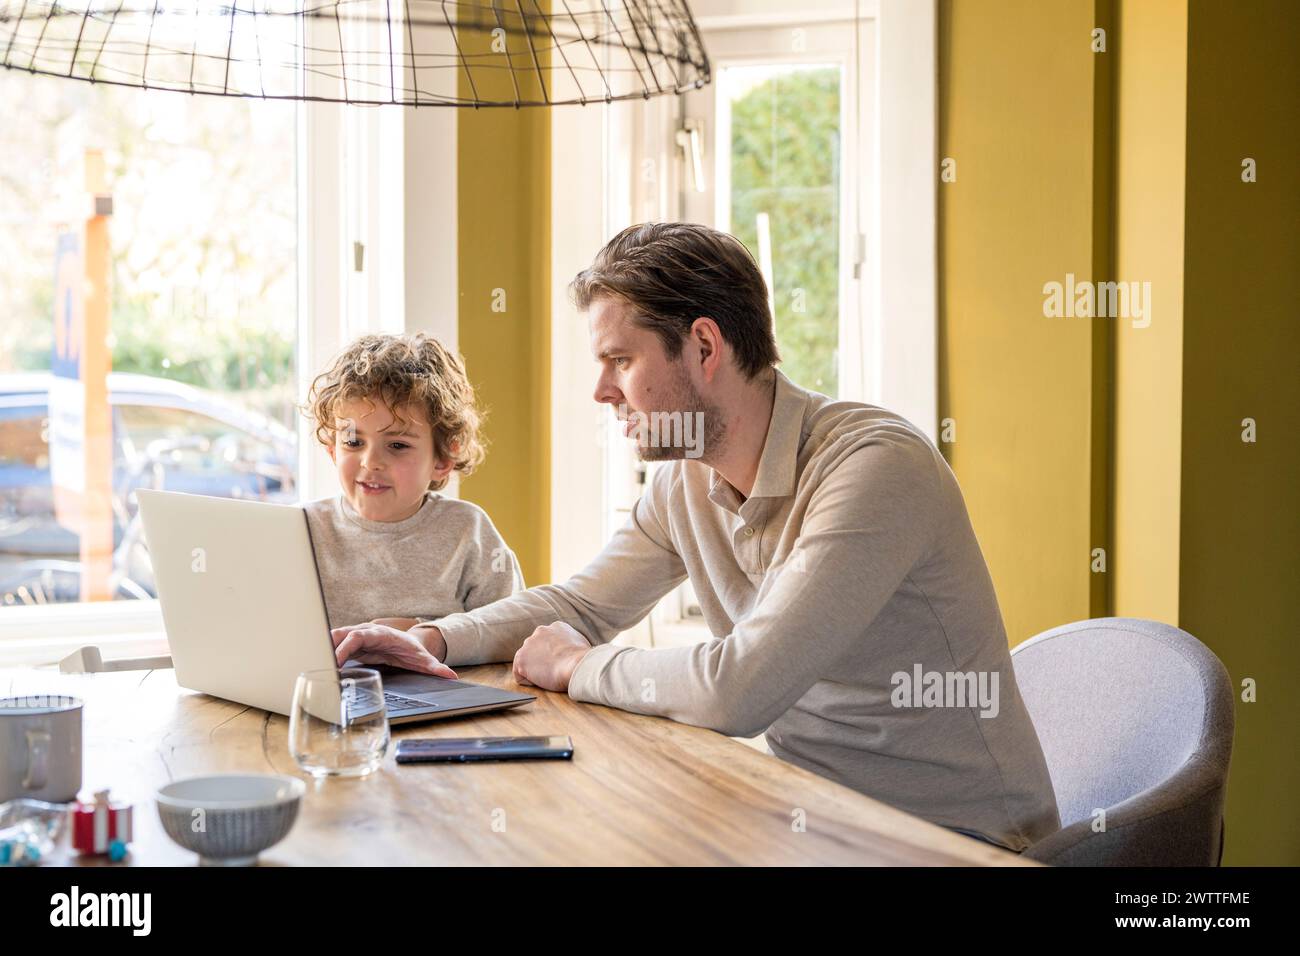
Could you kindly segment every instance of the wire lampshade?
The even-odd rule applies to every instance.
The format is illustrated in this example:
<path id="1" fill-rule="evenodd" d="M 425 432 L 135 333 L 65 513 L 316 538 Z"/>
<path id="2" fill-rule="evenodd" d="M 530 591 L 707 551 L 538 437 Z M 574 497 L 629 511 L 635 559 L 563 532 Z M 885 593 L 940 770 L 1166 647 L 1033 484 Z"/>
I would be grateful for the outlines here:
<path id="1" fill-rule="evenodd" d="M 0 64 L 6 68 L 100 83 L 214 95 L 340 102 L 367 105 L 510 107 L 604 102 L 689 91 L 710 81 L 710 65 L 686 0 L 76 0 L 0 0 Z"/>

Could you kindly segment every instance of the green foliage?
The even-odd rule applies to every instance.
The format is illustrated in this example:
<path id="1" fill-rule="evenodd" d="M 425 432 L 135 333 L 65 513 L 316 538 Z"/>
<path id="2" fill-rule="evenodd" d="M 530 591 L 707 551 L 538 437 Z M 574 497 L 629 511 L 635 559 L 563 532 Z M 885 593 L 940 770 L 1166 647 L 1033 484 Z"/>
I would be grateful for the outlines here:
<path id="1" fill-rule="evenodd" d="M 195 315 L 163 316 L 145 296 L 114 303 L 112 363 L 113 370 L 160 376 L 216 392 L 238 392 L 247 401 L 251 393 L 286 388 L 293 394 L 293 341 L 255 317 L 204 321 Z M 287 416 L 284 408 L 263 406 L 260 410 L 284 420 Z"/>
<path id="2" fill-rule="evenodd" d="M 769 215 L 772 245 L 775 327 L 785 372 L 799 384 L 833 396 L 837 393 L 839 239 L 840 73 L 838 66 L 785 70 L 755 86 L 733 102 L 731 124 L 732 232 L 753 251 L 758 251 L 757 216 L 763 212 Z"/>

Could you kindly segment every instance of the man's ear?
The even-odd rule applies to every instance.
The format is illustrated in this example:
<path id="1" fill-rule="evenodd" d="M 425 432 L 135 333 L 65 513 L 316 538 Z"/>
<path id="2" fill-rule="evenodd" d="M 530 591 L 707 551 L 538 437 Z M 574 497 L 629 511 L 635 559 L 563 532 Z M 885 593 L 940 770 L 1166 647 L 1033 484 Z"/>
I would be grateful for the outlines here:
<path id="1" fill-rule="evenodd" d="M 697 318 L 692 325 L 690 332 L 691 341 L 699 348 L 699 366 L 705 381 L 710 382 L 720 367 L 723 356 L 723 340 L 718 324 L 711 318 L 706 316 Z"/>

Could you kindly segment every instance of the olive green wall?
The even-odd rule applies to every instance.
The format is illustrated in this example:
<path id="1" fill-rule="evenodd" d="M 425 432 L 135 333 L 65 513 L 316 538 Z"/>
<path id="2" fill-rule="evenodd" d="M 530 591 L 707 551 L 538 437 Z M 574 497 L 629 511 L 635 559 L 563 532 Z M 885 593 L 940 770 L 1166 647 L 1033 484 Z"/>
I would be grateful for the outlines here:
<path id="1" fill-rule="evenodd" d="M 956 441 L 944 447 L 963 488 L 995 581 L 1012 645 L 1048 627 L 1090 616 L 1117 614 L 1168 620 L 1198 637 L 1225 662 L 1238 692 L 1237 727 L 1228 795 L 1225 865 L 1300 864 L 1296 731 L 1300 708 L 1287 680 L 1300 663 L 1294 632 L 1300 616 L 1300 525 L 1296 505 L 1300 457 L 1294 437 L 1300 393 L 1294 276 L 1300 259 L 1300 196 L 1294 180 L 1300 7 L 1285 0 L 1221 3 L 1210 0 L 940 1 L 940 155 L 957 160 L 957 182 L 940 184 L 940 416 L 955 419 Z M 1071 271 L 1080 279 L 1151 282 L 1151 325 L 1137 329 L 1129 319 L 1047 319 L 1042 316 L 1042 285 Z M 1107 548 L 1106 574 L 1089 572 L 1088 551 Z M 1107 53 L 1090 52 L 1090 30 L 1105 25 Z M 1256 159 L 1259 182 L 1242 183 L 1242 159 Z M 1240 701 L 1241 681 L 1256 681 L 1258 702 Z M 1257 422 L 1258 441 L 1242 442 L 1244 418 Z"/>
<path id="2" fill-rule="evenodd" d="M 1191 0 L 1188 21 L 1186 206 L 1179 623 L 1220 655 L 1238 688 L 1236 737 L 1229 786 L 1225 864 L 1300 864 L 1299 751 L 1300 705 L 1293 680 L 1300 671 L 1300 506 L 1300 373 L 1300 313 L 1295 286 L 1300 258 L 1300 194 L 1294 166 L 1300 147 L 1296 116 L 1300 115 L 1300 7 L 1291 0 L 1246 0 L 1233 4 Z M 1257 183 L 1242 182 L 1242 161 L 1249 156 L 1257 162 Z M 1257 682 L 1257 702 L 1240 701 L 1242 680 Z M 1257 441 L 1242 442 L 1244 418 L 1257 422 Z"/>

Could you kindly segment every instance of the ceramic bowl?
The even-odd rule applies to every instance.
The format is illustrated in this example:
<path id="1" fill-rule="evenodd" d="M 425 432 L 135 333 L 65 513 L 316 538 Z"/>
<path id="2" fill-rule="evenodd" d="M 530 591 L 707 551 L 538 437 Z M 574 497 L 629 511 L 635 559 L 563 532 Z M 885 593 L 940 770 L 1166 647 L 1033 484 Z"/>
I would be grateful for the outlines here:
<path id="1" fill-rule="evenodd" d="M 160 788 L 155 796 L 163 827 L 174 842 L 200 855 L 200 865 L 243 866 L 254 865 L 260 853 L 281 841 L 290 831 L 298 815 L 301 800 L 306 791 L 305 783 L 296 777 L 270 774 L 215 774 L 175 781 Z"/>

